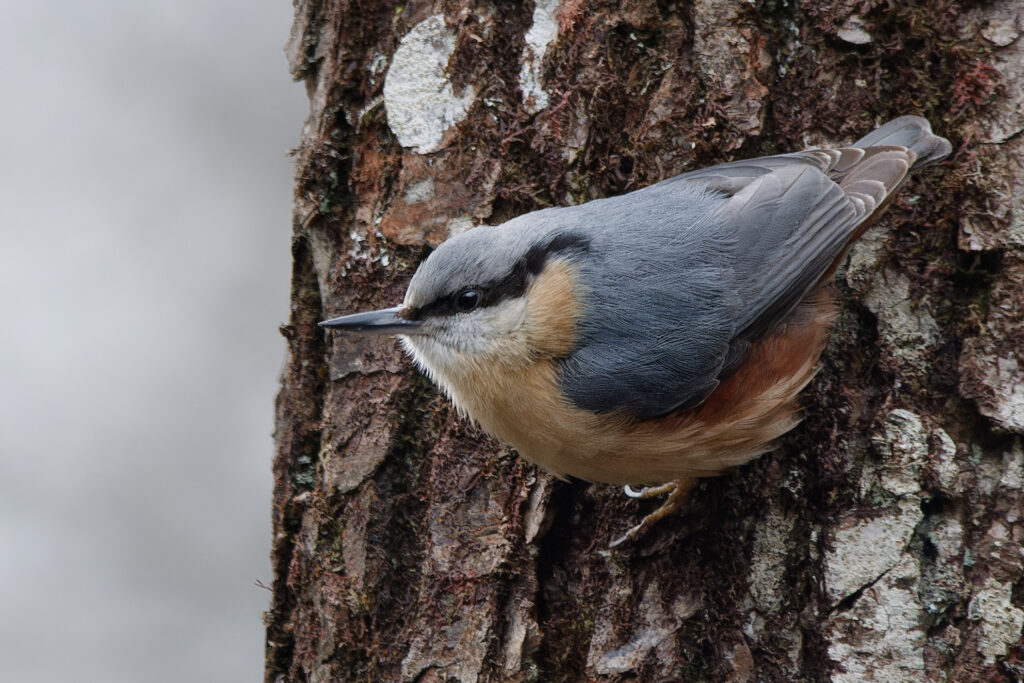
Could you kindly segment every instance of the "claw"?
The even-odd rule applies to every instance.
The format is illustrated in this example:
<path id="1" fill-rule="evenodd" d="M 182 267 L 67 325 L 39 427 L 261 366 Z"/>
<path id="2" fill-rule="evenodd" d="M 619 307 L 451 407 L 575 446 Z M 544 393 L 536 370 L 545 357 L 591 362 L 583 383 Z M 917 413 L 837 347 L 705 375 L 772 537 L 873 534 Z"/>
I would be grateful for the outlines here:
<path id="1" fill-rule="evenodd" d="M 629 497 L 637 499 L 646 499 L 663 495 L 670 494 L 677 488 L 677 482 L 670 482 L 656 487 L 644 487 L 639 490 L 634 489 L 629 485 L 624 485 L 624 494 Z"/>
<path id="2" fill-rule="evenodd" d="M 638 491 L 634 489 L 629 485 L 624 485 L 623 490 L 624 494 L 628 497 L 635 498 L 642 498 L 643 494 L 646 489 L 642 489 Z"/>
<path id="3" fill-rule="evenodd" d="M 696 483 L 695 479 L 686 478 L 655 487 L 646 487 L 637 492 L 629 486 L 624 487 L 626 495 L 635 498 L 648 498 L 668 493 L 668 497 L 660 507 L 648 515 L 637 525 L 628 530 L 624 535 L 611 542 L 608 548 L 614 548 L 628 541 L 634 540 L 651 528 L 656 522 L 680 509 L 690 491 L 692 490 Z"/>

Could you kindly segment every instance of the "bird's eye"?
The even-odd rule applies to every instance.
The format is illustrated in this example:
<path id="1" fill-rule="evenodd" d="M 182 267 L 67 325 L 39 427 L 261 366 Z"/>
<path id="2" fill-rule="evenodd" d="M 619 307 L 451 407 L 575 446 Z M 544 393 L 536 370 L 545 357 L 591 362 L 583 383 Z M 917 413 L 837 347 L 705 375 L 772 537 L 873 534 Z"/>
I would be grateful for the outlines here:
<path id="1" fill-rule="evenodd" d="M 474 289 L 467 289 L 457 293 L 455 301 L 457 309 L 461 312 L 468 312 L 473 310 L 479 306 L 481 299 L 481 295 L 479 291 Z"/>

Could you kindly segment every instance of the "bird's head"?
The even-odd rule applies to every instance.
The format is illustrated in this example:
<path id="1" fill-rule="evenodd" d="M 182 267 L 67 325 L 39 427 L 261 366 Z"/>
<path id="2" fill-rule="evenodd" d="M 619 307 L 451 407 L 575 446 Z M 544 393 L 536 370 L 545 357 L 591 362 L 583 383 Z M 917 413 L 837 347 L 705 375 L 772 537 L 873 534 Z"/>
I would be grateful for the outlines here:
<path id="1" fill-rule="evenodd" d="M 508 224 L 501 227 L 480 226 L 447 240 L 424 261 L 412 278 L 401 306 L 344 316 L 321 322 L 321 326 L 346 332 L 399 336 L 405 347 L 434 380 L 447 387 L 461 375 L 500 365 L 509 368 L 542 356 L 551 357 L 566 353 L 571 347 L 577 319 L 581 311 L 578 259 L 587 252 L 590 243 L 584 236 L 570 231 L 540 230 Z"/>

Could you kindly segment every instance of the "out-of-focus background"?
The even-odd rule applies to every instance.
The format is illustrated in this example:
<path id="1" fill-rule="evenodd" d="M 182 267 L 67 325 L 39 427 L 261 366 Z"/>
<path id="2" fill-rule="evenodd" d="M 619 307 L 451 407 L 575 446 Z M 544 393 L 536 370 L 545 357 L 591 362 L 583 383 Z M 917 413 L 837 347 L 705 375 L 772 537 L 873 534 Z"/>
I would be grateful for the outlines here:
<path id="1" fill-rule="evenodd" d="M 303 88 L 290 80 L 283 51 L 293 11 L 288 0 L 59 1 L 7 3 L 0 14 L 0 383 L 0 681 L 253 681 L 262 678 L 262 615 L 270 594 L 255 583 L 271 581 L 268 561 L 272 404 L 285 347 L 276 327 L 287 318 L 292 164 L 286 153 L 297 142 L 306 107 Z"/>

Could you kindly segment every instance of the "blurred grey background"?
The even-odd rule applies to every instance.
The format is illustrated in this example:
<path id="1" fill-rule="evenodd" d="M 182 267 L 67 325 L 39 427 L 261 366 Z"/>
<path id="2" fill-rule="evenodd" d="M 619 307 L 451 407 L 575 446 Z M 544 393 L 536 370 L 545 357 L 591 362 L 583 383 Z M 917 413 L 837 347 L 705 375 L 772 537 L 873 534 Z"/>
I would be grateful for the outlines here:
<path id="1" fill-rule="evenodd" d="M 293 14 L 289 0 L 59 0 L 5 4 L 0 12 L 0 421 L 0 681 L 257 681 L 262 677 L 262 615 L 270 596 L 254 582 L 268 582 L 272 404 L 285 347 L 276 327 L 287 318 L 292 164 L 285 153 L 296 144 L 306 108 L 303 88 L 290 80 L 282 50 Z"/>

